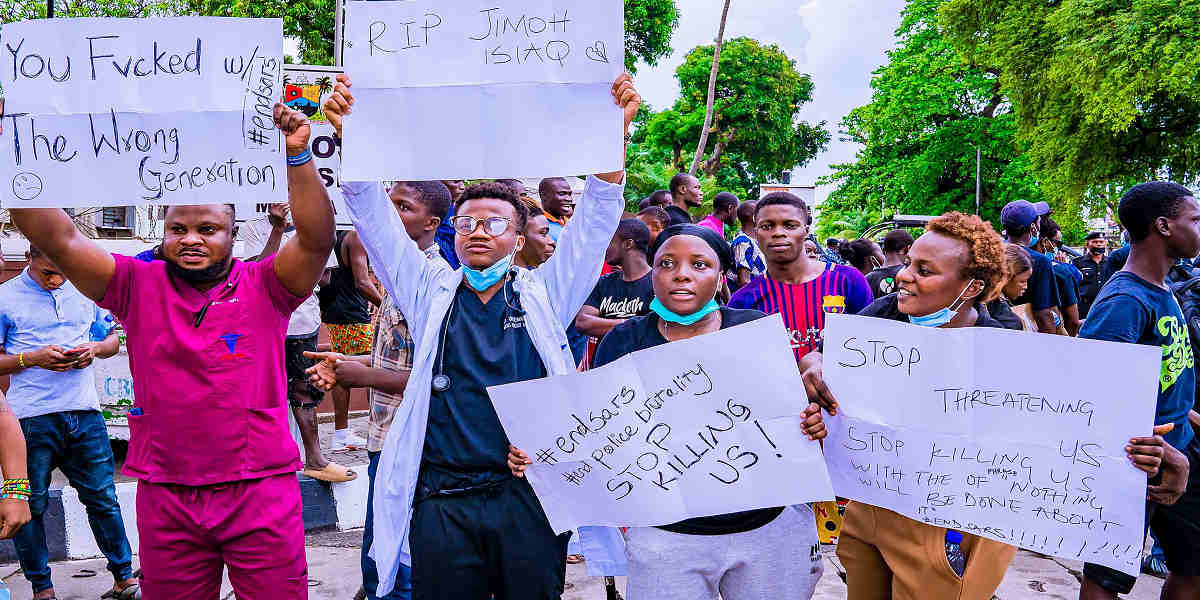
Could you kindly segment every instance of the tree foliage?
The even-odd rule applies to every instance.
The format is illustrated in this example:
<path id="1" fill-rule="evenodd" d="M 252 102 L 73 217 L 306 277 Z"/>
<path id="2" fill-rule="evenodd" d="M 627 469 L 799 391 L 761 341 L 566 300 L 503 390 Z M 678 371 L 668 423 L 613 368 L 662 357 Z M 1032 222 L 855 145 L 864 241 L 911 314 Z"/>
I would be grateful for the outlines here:
<path id="1" fill-rule="evenodd" d="M 895 49 L 888 52 L 888 63 L 873 72 L 871 103 L 852 110 L 842 121 L 842 135 L 862 145 L 854 163 L 832 165 L 834 172 L 820 182 L 838 185 L 822 206 L 818 229 L 823 237 L 859 229 L 897 213 L 935 215 L 952 210 L 975 213 L 976 147 L 982 151 L 982 217 L 997 221 L 1000 207 L 1014 199 L 1041 200 L 1041 191 L 1033 176 L 1022 144 L 1015 139 L 1015 116 L 994 72 L 970 65 L 938 29 L 938 9 L 943 0 L 910 0 L 903 12 Z"/>
<path id="2" fill-rule="evenodd" d="M 809 76 L 798 72 L 794 63 L 778 46 L 762 44 L 748 37 L 727 40 L 721 55 L 712 125 L 700 169 L 702 179 L 715 179 L 716 185 L 745 197 L 756 197 L 758 185 L 810 160 L 827 145 L 829 138 L 824 122 L 814 125 L 798 119 L 802 106 L 811 101 L 813 85 Z M 648 114 L 641 121 L 631 149 L 630 162 L 651 161 L 667 166 L 675 172 L 687 172 L 705 117 L 707 85 L 715 47 L 708 45 L 694 48 L 675 72 L 682 94 L 671 108 Z"/>
<path id="3" fill-rule="evenodd" d="M 1029 158 L 1049 196 L 1067 206 L 1111 207 L 1127 185 L 1152 178 L 1167 178 L 1194 184 L 1200 176 L 1200 55 L 1200 1 L 1182 0 L 947 0 L 940 14 L 952 42 L 965 56 L 998 72 L 1003 91 L 1014 100 L 1019 136 L 1029 147 Z"/>
<path id="4" fill-rule="evenodd" d="M 144 17 L 177 14 L 184 9 L 184 0 L 55 0 L 55 17 L 121 17 L 140 18 Z M 47 0 L 6 0 L 0 3 L 0 24 L 24 20 L 45 18 L 47 14 Z"/>
<path id="5" fill-rule="evenodd" d="M 299 44 L 299 62 L 304 64 L 323 65 L 332 65 L 334 56 L 335 0 L 186 0 L 188 13 L 209 16 L 247 17 L 262 18 L 283 18 L 284 35 L 296 39 Z"/>
<path id="6" fill-rule="evenodd" d="M 674 0 L 624 0 L 625 40 L 625 67 L 631 73 L 636 73 L 638 60 L 655 67 L 661 58 L 671 53 L 670 41 L 679 22 L 679 14 Z"/>

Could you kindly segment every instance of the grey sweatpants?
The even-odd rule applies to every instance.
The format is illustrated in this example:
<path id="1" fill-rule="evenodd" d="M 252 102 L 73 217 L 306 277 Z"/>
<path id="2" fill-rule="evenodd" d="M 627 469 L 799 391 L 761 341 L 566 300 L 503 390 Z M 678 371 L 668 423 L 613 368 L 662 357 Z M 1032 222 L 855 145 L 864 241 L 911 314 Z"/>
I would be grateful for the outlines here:
<path id="1" fill-rule="evenodd" d="M 629 528 L 626 538 L 629 572 L 627 595 L 629 600 L 716 600 L 719 592 L 721 600 L 809 600 L 823 572 L 814 514 L 806 504 L 787 508 L 773 521 L 755 530 L 728 535 L 687 535 L 646 527 Z"/>

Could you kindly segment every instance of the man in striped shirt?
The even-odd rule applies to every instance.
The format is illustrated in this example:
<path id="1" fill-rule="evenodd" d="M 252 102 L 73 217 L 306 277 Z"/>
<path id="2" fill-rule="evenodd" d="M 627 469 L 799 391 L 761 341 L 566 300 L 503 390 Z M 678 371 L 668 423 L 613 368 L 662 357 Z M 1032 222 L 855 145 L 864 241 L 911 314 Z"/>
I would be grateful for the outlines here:
<path id="1" fill-rule="evenodd" d="M 768 313 L 780 313 L 791 337 L 791 344 L 797 362 L 820 345 L 826 313 L 856 313 L 874 300 L 865 277 L 856 268 L 810 259 L 804 251 L 804 242 L 811 224 L 809 209 L 801 199 L 787 192 L 775 192 L 761 199 L 756 207 L 754 232 L 767 264 L 766 276 L 754 279 L 734 294 L 729 303 L 732 308 L 752 308 Z"/>

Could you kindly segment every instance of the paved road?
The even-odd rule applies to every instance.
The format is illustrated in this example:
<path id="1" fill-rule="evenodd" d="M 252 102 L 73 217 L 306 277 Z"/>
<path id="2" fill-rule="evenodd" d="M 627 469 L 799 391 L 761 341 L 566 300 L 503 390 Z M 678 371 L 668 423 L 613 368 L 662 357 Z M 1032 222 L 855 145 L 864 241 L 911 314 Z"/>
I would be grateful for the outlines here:
<path id="1" fill-rule="evenodd" d="M 351 600 L 359 587 L 359 549 L 363 532 L 357 531 L 312 534 L 307 538 L 310 576 L 310 599 L 315 600 Z M 1079 588 L 1080 564 L 1058 559 L 1048 559 L 1021 550 L 995 596 L 998 600 L 1076 600 Z M 111 584 L 102 559 L 57 563 L 52 566 L 59 600 L 96 600 Z M 605 600 L 605 595 L 601 578 L 587 577 L 584 565 L 572 565 L 568 567 L 567 588 L 563 600 Z M 835 556 L 827 552 L 825 572 L 814 598 L 818 600 L 840 600 L 845 598 L 845 586 L 838 574 L 840 569 Z M 0 575 L 12 589 L 14 600 L 31 597 L 30 589 L 14 564 L 0 566 Z M 1127 598 L 1138 600 L 1157 600 L 1163 580 L 1142 575 L 1135 590 Z M 234 600 L 232 591 L 226 580 L 221 595 L 222 600 Z M 87 570 L 97 573 L 93 576 L 78 577 Z M 624 591 L 624 582 L 619 580 L 620 589 Z"/>

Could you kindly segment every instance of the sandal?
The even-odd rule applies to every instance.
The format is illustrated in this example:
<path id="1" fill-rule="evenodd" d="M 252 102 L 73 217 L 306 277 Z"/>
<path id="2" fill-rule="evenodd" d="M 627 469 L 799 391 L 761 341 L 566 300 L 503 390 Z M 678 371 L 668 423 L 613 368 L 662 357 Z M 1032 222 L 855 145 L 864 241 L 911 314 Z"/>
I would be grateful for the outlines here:
<path id="1" fill-rule="evenodd" d="M 122 600 L 141 600 L 142 596 L 139 584 L 134 583 L 119 591 L 111 590 L 101 596 L 101 600 L 107 599 Z"/>
<path id="2" fill-rule="evenodd" d="M 301 473 L 310 478 L 331 483 L 342 483 L 352 481 L 357 478 L 357 474 L 352 470 L 346 467 L 333 463 L 329 463 L 321 470 L 304 469 Z"/>
<path id="3" fill-rule="evenodd" d="M 566 561 L 567 564 L 579 564 L 585 562 L 585 557 L 581 554 L 571 554 L 567 556 Z"/>

